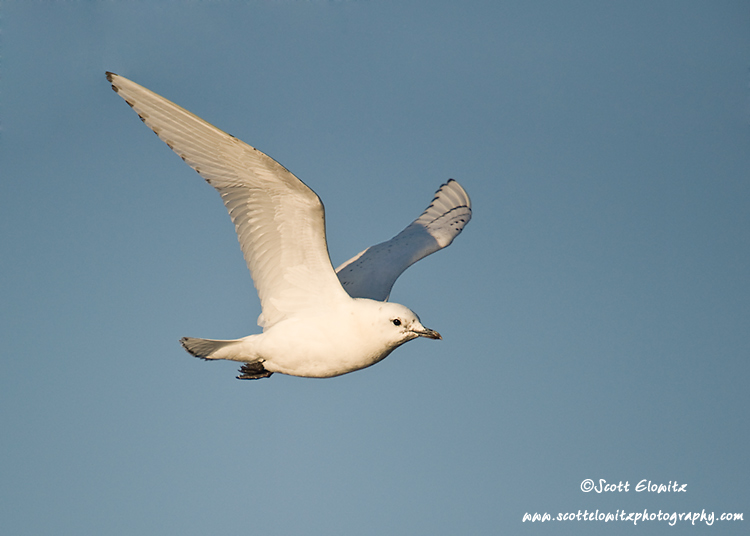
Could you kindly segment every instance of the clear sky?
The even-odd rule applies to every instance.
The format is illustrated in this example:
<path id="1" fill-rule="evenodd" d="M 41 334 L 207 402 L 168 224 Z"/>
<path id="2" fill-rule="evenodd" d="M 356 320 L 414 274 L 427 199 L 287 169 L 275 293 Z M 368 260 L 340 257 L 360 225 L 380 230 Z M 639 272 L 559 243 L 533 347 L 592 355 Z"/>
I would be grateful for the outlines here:
<path id="1" fill-rule="evenodd" d="M 473 1 L 31 2 L 0 2 L 0 276 L 0 521 L 4 535 L 108 535 L 207 534 L 310 535 L 605 534 L 747 534 L 749 520 L 738 522 L 644 522 L 523 522 L 523 514 L 589 511 L 750 513 L 750 413 L 750 4 L 746 1 Z M 109 88 L 104 71 L 111 70 L 148 87 L 279 160 L 317 192 L 326 205 L 330 254 L 335 265 L 399 231 L 425 208 L 435 190 L 451 176 L 472 196 L 474 218 L 452 246 L 412 266 L 397 282 L 390 298 L 415 310 L 444 341 L 414 340 L 372 368 L 327 381 L 275 376 L 255 382 L 235 380 L 236 364 L 201 362 L 181 350 L 179 337 L 235 338 L 258 332 L 259 304 L 227 215 L 216 192 L 166 147 Z M 580 491 L 584 479 L 629 482 L 629 491 L 602 493 Z M 640 480 L 687 483 L 687 492 L 653 493 L 634 490 Z"/>

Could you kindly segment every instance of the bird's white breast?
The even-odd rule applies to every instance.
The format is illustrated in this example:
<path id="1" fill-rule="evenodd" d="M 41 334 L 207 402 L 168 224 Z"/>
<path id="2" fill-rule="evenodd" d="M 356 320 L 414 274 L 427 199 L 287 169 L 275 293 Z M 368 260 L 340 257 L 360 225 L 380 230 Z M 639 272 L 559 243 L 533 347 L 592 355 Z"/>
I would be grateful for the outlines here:
<path id="1" fill-rule="evenodd" d="M 386 339 L 376 324 L 383 319 L 366 308 L 360 307 L 357 300 L 347 300 L 335 308 L 300 313 L 267 329 L 258 340 L 257 353 L 265 359 L 264 365 L 267 370 L 292 375 L 312 377 L 328 377 L 340 375 L 373 365 L 383 359 L 400 344 Z"/>

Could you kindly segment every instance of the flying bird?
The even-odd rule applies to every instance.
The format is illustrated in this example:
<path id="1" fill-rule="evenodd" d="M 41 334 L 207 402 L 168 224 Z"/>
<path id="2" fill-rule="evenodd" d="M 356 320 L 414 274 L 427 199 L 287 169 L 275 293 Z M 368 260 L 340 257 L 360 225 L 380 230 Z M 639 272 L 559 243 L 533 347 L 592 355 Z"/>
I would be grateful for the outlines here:
<path id="1" fill-rule="evenodd" d="M 229 360 L 242 362 L 239 379 L 261 379 L 277 373 L 303 377 L 333 377 L 368 367 L 384 359 L 397 347 L 418 337 L 441 339 L 440 333 L 423 326 L 418 316 L 407 307 L 387 301 L 394 282 L 405 269 L 418 260 L 449 245 L 471 219 L 471 201 L 463 188 L 453 178 L 441 186 L 428 208 L 419 217 L 391 240 L 372 246 L 334 270 L 327 249 L 323 203 L 313 191 L 274 159 L 228 134 L 168 100 L 115 73 L 105 73 L 114 90 L 167 145 L 219 192 L 234 224 L 242 251 L 261 302 L 262 312 L 257 321 L 263 332 L 234 340 L 218 340 L 183 337 L 180 342 L 191 355 L 207 360 Z"/>

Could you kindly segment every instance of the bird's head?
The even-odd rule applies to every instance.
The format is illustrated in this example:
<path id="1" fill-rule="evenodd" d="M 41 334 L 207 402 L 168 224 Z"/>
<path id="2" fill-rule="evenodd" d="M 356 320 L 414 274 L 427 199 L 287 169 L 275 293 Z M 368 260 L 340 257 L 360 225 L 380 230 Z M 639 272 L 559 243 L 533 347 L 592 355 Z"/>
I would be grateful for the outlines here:
<path id="1" fill-rule="evenodd" d="M 395 347 L 418 337 L 424 337 L 432 339 L 442 339 L 441 335 L 436 331 L 427 328 L 423 326 L 418 316 L 412 311 L 403 305 L 387 302 L 372 302 L 377 305 L 376 328 L 391 345 Z"/>

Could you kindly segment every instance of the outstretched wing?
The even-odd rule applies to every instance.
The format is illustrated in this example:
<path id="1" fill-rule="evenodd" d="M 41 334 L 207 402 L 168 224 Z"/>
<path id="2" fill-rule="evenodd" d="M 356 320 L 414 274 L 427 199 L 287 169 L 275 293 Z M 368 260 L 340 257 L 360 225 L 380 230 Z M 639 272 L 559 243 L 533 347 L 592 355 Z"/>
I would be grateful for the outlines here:
<path id="1" fill-rule="evenodd" d="M 147 126 L 189 165 L 219 192 L 235 226 L 243 254 L 251 273 L 260 299 L 263 312 L 257 323 L 264 327 L 269 327 L 290 314 L 303 309 L 320 306 L 347 297 L 335 275 L 327 250 L 323 205 L 315 193 L 275 160 L 238 139 L 220 130 L 170 101 L 123 77 L 108 72 L 107 77 L 113 88 L 138 114 Z"/>
<path id="2" fill-rule="evenodd" d="M 344 288 L 350 296 L 369 298 L 381 301 L 386 301 L 396 280 L 409 266 L 428 255 L 448 246 L 471 219 L 471 203 L 468 195 L 456 180 L 450 179 L 447 183 L 441 186 L 432 202 L 420 217 L 389 241 L 372 246 L 338 267 L 336 272 Z"/>

